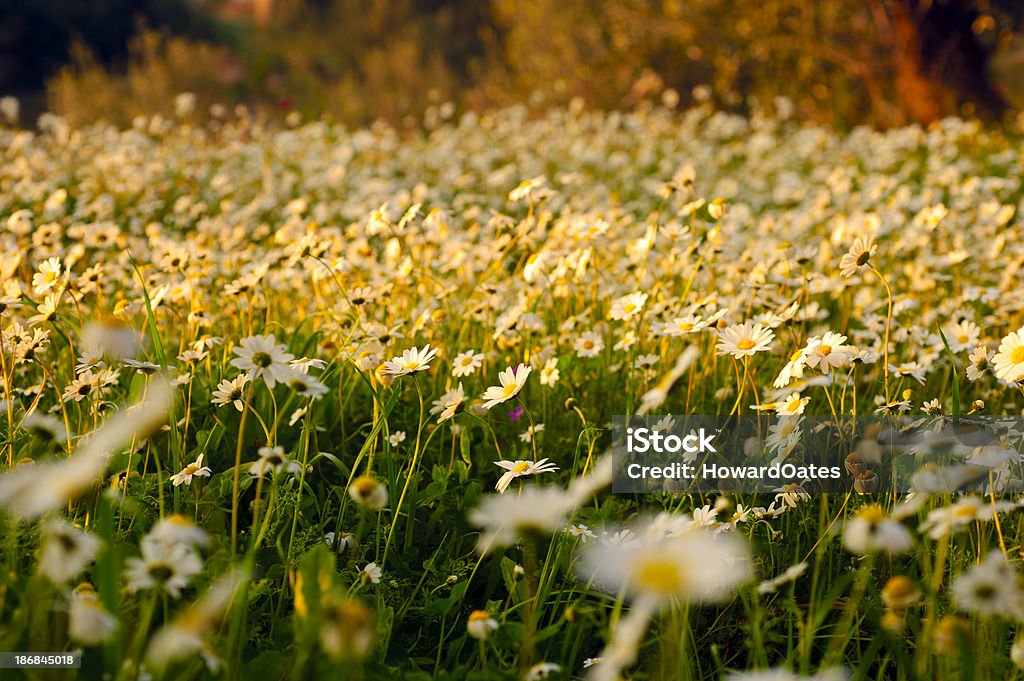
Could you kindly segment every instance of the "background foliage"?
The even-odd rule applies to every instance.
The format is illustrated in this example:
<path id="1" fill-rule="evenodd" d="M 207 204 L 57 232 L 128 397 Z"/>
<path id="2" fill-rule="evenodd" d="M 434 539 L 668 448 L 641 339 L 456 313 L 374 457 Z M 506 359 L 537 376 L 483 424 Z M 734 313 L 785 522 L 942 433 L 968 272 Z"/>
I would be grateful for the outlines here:
<path id="1" fill-rule="evenodd" d="M 39 95 L 34 114 L 45 105 L 80 122 L 102 117 L 122 124 L 138 114 L 162 111 L 179 91 L 196 92 L 201 103 L 245 103 L 266 113 L 298 111 L 357 124 L 383 117 L 394 123 L 411 125 L 427 107 L 449 101 L 473 109 L 534 99 L 534 104 L 563 104 L 580 96 L 591 106 L 613 110 L 663 96 L 687 105 L 695 86 L 706 85 L 717 106 L 741 112 L 786 95 L 801 118 L 848 127 L 861 123 L 889 126 L 931 121 L 951 113 L 999 119 L 1018 101 L 1021 5 L 1010 0 L 864 0 L 828 2 L 805 0 L 622 0 L 612 3 L 589 0 L 426 0 L 295 0 L 186 3 L 173 0 L 106 0 L 97 4 L 49 0 L 7 7 L 0 16 L 0 87 L 21 93 L 46 90 L 47 102 Z"/>

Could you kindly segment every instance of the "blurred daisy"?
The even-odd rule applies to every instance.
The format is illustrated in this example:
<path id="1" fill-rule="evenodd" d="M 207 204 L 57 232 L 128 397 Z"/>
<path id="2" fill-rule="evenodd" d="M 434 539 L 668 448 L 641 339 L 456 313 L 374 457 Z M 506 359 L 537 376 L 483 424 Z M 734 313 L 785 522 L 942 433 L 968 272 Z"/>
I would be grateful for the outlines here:
<path id="1" fill-rule="evenodd" d="M 648 299 L 648 294 L 640 292 L 635 292 L 617 299 L 612 304 L 609 315 L 611 319 L 618 320 L 627 321 L 640 312 Z"/>
<path id="2" fill-rule="evenodd" d="M 676 317 L 669 323 L 664 326 L 662 331 L 664 335 L 675 336 L 680 336 L 699 331 L 706 327 L 707 323 L 702 321 L 700 316 L 690 315 L 685 315 L 680 317 Z"/>
<path id="3" fill-rule="evenodd" d="M 59 285 L 63 279 L 63 267 L 60 258 L 52 257 L 41 263 L 37 272 L 33 274 L 32 283 L 36 295 L 42 295 L 47 293 Z"/>
<path id="4" fill-rule="evenodd" d="M 588 331 L 580 334 L 580 336 L 574 341 L 573 346 L 578 357 L 585 358 L 597 357 L 605 347 L 603 339 L 597 334 L 593 332 Z"/>
<path id="5" fill-rule="evenodd" d="M 302 372 L 298 370 L 293 370 L 285 383 L 296 394 L 311 400 L 315 400 L 320 398 L 328 392 L 327 386 L 314 377 Z"/>
<path id="6" fill-rule="evenodd" d="M 484 353 L 475 353 L 473 349 L 457 354 L 452 363 L 452 375 L 456 377 L 462 377 L 471 375 L 477 371 L 482 365 L 484 357 Z"/>
<path id="7" fill-rule="evenodd" d="M 545 427 L 543 423 L 541 423 L 528 427 L 527 430 L 519 435 L 519 439 L 524 442 L 531 442 L 536 434 L 543 431 Z"/>
<path id="8" fill-rule="evenodd" d="M 302 468 L 301 464 L 289 458 L 284 452 L 284 448 L 280 446 L 262 447 L 258 450 L 259 459 L 249 464 L 249 474 L 255 477 L 262 477 L 269 473 L 276 475 L 282 473 L 288 473 L 297 474 L 301 472 Z"/>
<path id="9" fill-rule="evenodd" d="M 973 566 L 954 580 L 951 589 L 952 598 L 958 608 L 982 616 L 998 616 L 1024 622 L 1024 592 L 1021 588 L 1019 575 L 1000 552 L 992 551 L 979 563 Z"/>
<path id="10" fill-rule="evenodd" d="M 488 553 L 497 547 L 513 545 L 525 534 L 534 533 L 545 535 L 553 533 L 565 525 L 565 515 L 573 507 L 573 499 L 566 491 L 552 487 L 527 486 L 519 494 L 507 496 L 494 493 L 483 498 L 483 502 L 469 513 L 469 521 L 482 529 L 477 549 L 482 553 Z"/>
<path id="11" fill-rule="evenodd" d="M 499 626 L 498 622 L 492 618 L 488 612 L 481 610 L 474 610 L 469 615 L 466 626 L 468 634 L 473 638 L 482 641 L 487 639 Z"/>
<path id="12" fill-rule="evenodd" d="M 100 645 L 109 640 L 118 627 L 118 620 L 106 610 L 101 603 L 95 590 L 90 583 L 82 583 L 71 592 L 70 599 L 68 622 L 68 632 L 70 639 L 81 645 L 88 646 L 95 646 Z"/>
<path id="13" fill-rule="evenodd" d="M 846 522 L 843 533 L 843 545 L 850 552 L 863 555 L 868 553 L 883 552 L 891 555 L 904 553 L 912 549 L 912 538 L 909 530 L 896 520 L 889 518 L 878 504 L 870 504 L 860 509 L 853 518 Z"/>
<path id="14" fill-rule="evenodd" d="M 558 358 L 549 358 L 545 363 L 543 367 L 540 371 L 539 380 L 541 385 L 549 387 L 554 387 L 557 383 L 560 377 L 560 373 L 557 367 Z"/>
<path id="15" fill-rule="evenodd" d="M 55 518 L 47 521 L 43 526 L 42 531 L 43 542 L 38 564 L 38 571 L 54 582 L 59 583 L 65 582 L 81 572 L 89 564 L 94 560 L 102 544 L 98 538 L 91 534 L 85 532 L 64 520 Z"/>
<path id="16" fill-rule="evenodd" d="M 387 489 L 375 479 L 369 476 L 360 476 L 355 479 L 349 487 L 348 492 L 350 497 L 359 505 L 376 510 L 382 509 L 387 504 L 388 498 Z"/>
<path id="17" fill-rule="evenodd" d="M 143 543 L 152 542 L 159 542 L 171 544 L 179 544 L 194 549 L 209 547 L 210 539 L 206 531 L 199 527 L 190 519 L 178 513 L 172 513 L 156 523 L 143 538 Z"/>
<path id="18" fill-rule="evenodd" d="M 380 584 L 382 572 L 375 562 L 370 562 L 360 570 L 359 576 L 359 580 L 364 583 Z"/>
<path id="19" fill-rule="evenodd" d="M 526 681 L 538 681 L 545 679 L 554 674 L 561 672 L 561 666 L 557 664 L 548 662 L 540 662 L 532 666 L 528 671 L 525 677 Z"/>
<path id="20" fill-rule="evenodd" d="M 141 546 L 142 558 L 132 557 L 127 559 L 124 573 L 127 589 L 132 593 L 153 588 L 163 590 L 175 598 L 180 597 L 182 591 L 202 569 L 202 563 L 193 550 L 182 544 L 159 542 L 144 542 Z"/>
<path id="21" fill-rule="evenodd" d="M 947 326 L 944 332 L 946 338 L 952 352 L 957 353 L 964 351 L 976 346 L 980 337 L 980 329 L 978 325 L 968 320 L 961 320 L 963 321 L 954 322 Z"/>

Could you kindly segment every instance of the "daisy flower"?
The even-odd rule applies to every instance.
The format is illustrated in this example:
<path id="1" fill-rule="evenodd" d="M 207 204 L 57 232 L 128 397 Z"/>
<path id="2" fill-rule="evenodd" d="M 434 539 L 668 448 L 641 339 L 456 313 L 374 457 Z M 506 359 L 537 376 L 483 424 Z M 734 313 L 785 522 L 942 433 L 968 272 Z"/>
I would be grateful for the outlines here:
<path id="1" fill-rule="evenodd" d="M 662 328 L 662 334 L 670 336 L 680 336 L 700 331 L 706 327 L 707 323 L 702 320 L 700 316 L 690 315 L 683 315 L 685 316 L 676 317 Z"/>
<path id="2" fill-rule="evenodd" d="M 557 383 L 560 377 L 560 372 L 557 366 L 558 358 L 549 358 L 545 363 L 543 367 L 540 371 L 539 380 L 542 385 L 549 387 L 554 387 Z"/>
<path id="3" fill-rule="evenodd" d="M 843 255 L 839 263 L 841 275 L 845 278 L 851 277 L 859 271 L 868 267 L 871 257 L 873 257 L 877 250 L 877 245 L 873 243 L 873 236 L 858 237 L 847 253 Z"/>
<path id="4" fill-rule="evenodd" d="M 452 375 L 456 377 L 462 377 L 471 375 L 477 371 L 482 365 L 484 357 L 484 353 L 477 353 L 472 349 L 467 351 L 457 354 L 452 363 Z"/>
<path id="5" fill-rule="evenodd" d="M 517 478 L 526 476 L 537 475 L 548 472 L 553 472 L 559 470 L 553 463 L 549 463 L 549 459 L 545 458 L 535 462 L 523 460 L 511 461 L 495 461 L 494 463 L 508 472 L 503 474 L 495 485 L 495 489 L 500 493 L 504 493 L 512 481 Z"/>
<path id="6" fill-rule="evenodd" d="M 174 486 L 178 486 L 182 484 L 191 484 L 193 476 L 208 477 L 213 473 L 210 468 L 203 465 L 204 454 L 200 453 L 196 460 L 186 466 L 178 473 L 170 477 L 170 479 Z"/>
<path id="7" fill-rule="evenodd" d="M 648 294 L 640 292 L 633 292 L 614 301 L 611 307 L 609 315 L 611 319 L 615 320 L 628 321 L 641 311 L 648 298 Z"/>
<path id="8" fill-rule="evenodd" d="M 296 474 L 301 472 L 302 468 L 301 463 L 291 460 L 284 452 L 284 448 L 280 446 L 273 447 L 260 447 L 258 453 L 260 458 L 249 465 L 249 473 L 254 477 L 262 477 L 268 473 L 275 475 L 284 472 Z"/>
<path id="9" fill-rule="evenodd" d="M 983 616 L 996 616 L 1005 617 L 1018 621 L 1024 621 L 1024 593 L 1021 589 L 1018 574 L 1000 552 L 994 551 L 988 554 L 984 560 L 954 580 L 951 589 L 952 598 L 958 608 Z"/>
<path id="10" fill-rule="evenodd" d="M 791 355 L 789 360 L 772 384 L 776 388 L 783 388 L 787 386 L 795 379 L 803 378 L 803 370 L 806 365 L 807 353 L 806 347 L 802 347 Z"/>
<path id="11" fill-rule="evenodd" d="M 295 392 L 299 396 L 314 400 L 318 399 L 328 392 L 327 386 L 314 377 L 307 374 L 297 369 L 293 369 L 292 373 L 285 382 L 291 390 Z"/>
<path id="12" fill-rule="evenodd" d="M 430 369 L 429 363 L 434 359 L 437 349 L 430 349 L 429 343 L 421 350 L 414 347 L 404 351 L 401 356 L 396 356 L 382 365 L 382 374 L 390 376 L 403 376 Z"/>
<path id="13" fill-rule="evenodd" d="M 980 329 L 978 325 L 968 320 L 964 320 L 950 324 L 943 332 L 953 352 L 961 352 L 976 346 L 980 337 Z"/>
<path id="14" fill-rule="evenodd" d="M 863 555 L 868 553 L 883 552 L 891 555 L 905 553 L 911 549 L 913 544 L 909 530 L 896 520 L 888 517 L 878 504 L 870 504 L 860 509 L 854 517 L 846 522 L 842 535 L 843 545 L 850 552 Z"/>
<path id="15" fill-rule="evenodd" d="M 244 394 L 244 386 L 249 379 L 248 374 L 241 374 L 232 379 L 220 381 L 216 390 L 213 391 L 213 398 L 211 402 L 217 406 L 222 406 L 227 404 L 231 404 L 235 407 L 237 411 L 242 412 L 244 408 L 243 400 Z"/>
<path id="16" fill-rule="evenodd" d="M 799 415 L 804 413 L 804 409 L 811 399 L 810 397 L 801 397 L 799 393 L 795 392 L 788 396 L 783 404 L 776 406 L 776 413 L 783 416 Z"/>
<path id="17" fill-rule="evenodd" d="M 481 398 L 484 402 L 480 408 L 487 410 L 516 396 L 523 388 L 532 370 L 530 366 L 520 363 L 516 368 L 509 367 L 499 373 L 499 386 L 492 386 L 487 388 Z"/>
<path id="18" fill-rule="evenodd" d="M 1024 378 L 1024 326 L 1016 331 L 1009 334 L 1002 339 L 997 352 L 992 360 L 993 370 L 996 378 L 1009 382 L 1016 382 Z"/>
<path id="19" fill-rule="evenodd" d="M 596 537 L 595 533 L 585 524 L 572 524 L 567 529 L 568 533 L 584 542 L 585 542 Z"/>
<path id="20" fill-rule="evenodd" d="M 533 426 L 531 426 L 525 431 L 519 435 L 520 440 L 524 442 L 531 442 L 536 434 L 544 430 L 544 423 L 540 423 Z"/>
<path id="21" fill-rule="evenodd" d="M 457 388 L 451 390 L 442 395 L 439 399 L 434 401 L 430 410 L 430 415 L 438 415 L 438 423 L 442 423 L 452 418 L 461 407 L 465 400 L 465 395 L 461 381 Z"/>
<path id="22" fill-rule="evenodd" d="M 41 264 L 38 271 L 33 274 L 32 283 L 36 295 L 42 295 L 50 291 L 59 285 L 63 278 L 63 267 L 60 258 L 56 257 L 50 257 Z"/>
<path id="23" fill-rule="evenodd" d="M 127 558 L 124 574 L 127 588 L 132 593 L 153 588 L 165 590 L 173 598 L 179 598 L 182 591 L 202 569 L 202 563 L 193 550 L 182 544 L 159 542 L 143 542 L 141 546 L 142 557 Z"/>
<path id="24" fill-rule="evenodd" d="M 474 610 L 468 617 L 466 628 L 469 635 L 473 638 L 482 641 L 487 639 L 498 628 L 499 624 L 488 612 L 481 610 Z"/>
<path id="25" fill-rule="evenodd" d="M 774 332 L 761 324 L 748 321 L 742 324 L 727 327 L 719 333 L 719 339 L 715 349 L 721 354 L 729 354 L 736 358 L 753 356 L 755 353 L 768 350 L 775 336 Z"/>
<path id="26" fill-rule="evenodd" d="M 988 369 L 990 365 L 989 353 L 987 348 L 983 346 L 976 346 L 969 355 L 970 365 L 966 367 L 966 375 L 969 381 L 975 382 L 980 379 Z"/>
<path id="27" fill-rule="evenodd" d="M 359 579 L 364 583 L 380 584 L 382 573 L 381 568 L 377 566 L 375 562 L 371 562 L 362 568 L 359 574 Z"/>
<path id="28" fill-rule="evenodd" d="M 574 505 L 574 498 L 564 490 L 556 487 L 526 486 L 516 495 L 493 494 L 485 496 L 481 504 L 469 513 L 469 522 L 482 529 L 478 544 L 478 551 L 485 554 L 497 548 L 514 544 L 526 533 L 552 534 L 565 525 L 565 517 Z"/>
<path id="29" fill-rule="evenodd" d="M 286 383 L 292 375 L 294 370 L 289 366 L 289 362 L 294 359 L 293 355 L 287 352 L 287 345 L 276 343 L 275 335 L 265 336 L 253 336 L 242 339 L 239 346 L 232 349 L 237 356 L 229 364 L 243 371 L 247 371 L 249 380 L 255 380 L 262 377 L 269 388 L 273 389 L 278 381 Z"/>
<path id="30" fill-rule="evenodd" d="M 597 357 L 605 347 L 603 339 L 597 334 L 593 332 L 588 331 L 582 333 L 574 342 L 573 346 L 578 357 L 585 358 L 590 358 Z"/>
<path id="31" fill-rule="evenodd" d="M 62 519 L 55 518 L 46 522 L 42 527 L 43 542 L 38 565 L 38 571 L 55 583 L 65 582 L 79 573 L 94 560 L 102 544 L 99 539 Z"/>
<path id="32" fill-rule="evenodd" d="M 850 346 L 846 346 L 847 336 L 828 331 L 824 336 L 819 339 L 815 337 L 808 344 L 806 350 L 806 365 L 812 368 L 817 368 L 824 374 L 829 375 L 831 368 L 837 368 L 847 365 L 853 350 Z"/>
<path id="33" fill-rule="evenodd" d="M 348 492 L 350 497 L 358 504 L 365 507 L 376 510 L 382 509 L 387 503 L 388 499 L 388 494 L 385 486 L 372 477 L 364 475 L 356 478 L 349 487 Z"/>
<path id="34" fill-rule="evenodd" d="M 95 590 L 91 584 L 83 583 L 77 587 L 71 593 L 68 615 L 68 634 L 72 640 L 84 646 L 95 646 L 108 641 L 117 629 L 118 623 L 117 619 L 106 610 L 101 603 Z"/>

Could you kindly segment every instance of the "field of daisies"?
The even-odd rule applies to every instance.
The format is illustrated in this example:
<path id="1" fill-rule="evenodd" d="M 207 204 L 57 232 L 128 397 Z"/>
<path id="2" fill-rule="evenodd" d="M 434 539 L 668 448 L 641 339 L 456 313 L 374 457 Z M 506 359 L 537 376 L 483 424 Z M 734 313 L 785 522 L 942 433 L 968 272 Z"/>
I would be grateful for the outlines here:
<path id="1" fill-rule="evenodd" d="M 857 482 L 847 493 L 816 493 L 796 483 L 767 494 L 612 494 L 609 425 L 614 416 L 775 414 L 787 425 L 813 415 L 835 423 L 865 415 L 912 417 L 935 431 L 971 415 L 1020 416 L 1024 407 L 1023 146 L 1018 135 L 951 118 L 933 126 L 841 134 L 777 118 L 654 108 L 619 114 L 560 108 L 538 117 L 516 108 L 457 118 L 439 110 L 417 134 L 380 126 L 355 130 L 314 121 L 269 128 L 238 110 L 196 124 L 185 96 L 175 117 L 138 119 L 131 129 L 75 128 L 48 114 L 34 130 L 0 128 L 0 468 L 0 651 L 81 652 L 80 670 L 3 670 L 3 679 L 232 680 L 773 679 L 1024 679 L 1024 530 L 1018 428 L 965 452 L 952 489 L 887 492 L 877 486 L 885 450 L 869 431 L 846 466 Z M 814 454 L 776 428 L 775 456 L 796 461 Z M 971 461 L 988 467 L 980 482 L 963 475 Z"/>

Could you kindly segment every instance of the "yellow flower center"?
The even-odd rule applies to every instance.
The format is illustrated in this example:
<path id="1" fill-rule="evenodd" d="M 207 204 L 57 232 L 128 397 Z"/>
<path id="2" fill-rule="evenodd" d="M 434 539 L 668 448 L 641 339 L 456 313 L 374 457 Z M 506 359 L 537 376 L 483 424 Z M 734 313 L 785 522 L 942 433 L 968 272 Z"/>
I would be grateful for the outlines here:
<path id="1" fill-rule="evenodd" d="M 692 330 L 694 325 L 691 323 L 685 322 L 678 325 L 678 329 L 681 331 L 688 331 Z"/>
<path id="2" fill-rule="evenodd" d="M 878 525 L 886 518 L 884 511 L 876 504 L 864 507 L 858 514 L 858 516 L 872 525 Z"/>
<path id="3" fill-rule="evenodd" d="M 819 346 L 819 351 L 822 356 L 826 356 L 830 355 L 833 349 L 831 345 L 823 344 Z"/>
<path id="4" fill-rule="evenodd" d="M 738 349 L 743 350 L 749 350 L 755 346 L 754 340 L 747 338 L 745 338 L 740 340 L 737 344 Z"/>
<path id="5" fill-rule="evenodd" d="M 503 387 L 503 397 L 507 399 L 515 394 L 518 389 L 518 385 L 515 383 L 511 383 Z"/>
<path id="6" fill-rule="evenodd" d="M 792 354 L 790 358 L 790 362 L 795 362 L 799 360 L 801 356 L 802 352 L 802 349 L 799 349 Z"/>
<path id="7" fill-rule="evenodd" d="M 958 337 L 958 342 L 962 344 L 968 342 L 969 338 L 967 334 L 960 334 Z"/>
<path id="8" fill-rule="evenodd" d="M 366 476 L 362 476 L 353 481 L 353 486 L 360 495 L 365 496 L 370 494 L 375 491 L 377 487 L 377 483 L 373 478 Z"/>
<path id="9" fill-rule="evenodd" d="M 958 507 L 954 511 L 954 515 L 958 518 L 971 518 L 977 515 L 977 508 L 972 506 L 965 505 Z"/>
<path id="10" fill-rule="evenodd" d="M 478 621 L 482 621 L 490 619 L 490 616 L 488 612 L 481 610 L 474 610 L 469 617 L 469 621 L 473 622 Z"/>
<path id="11" fill-rule="evenodd" d="M 523 461 L 517 464 L 511 471 L 515 473 L 522 474 L 527 472 L 529 468 L 529 462 Z"/>
<path id="12" fill-rule="evenodd" d="M 655 559 L 642 565 L 637 572 L 635 581 L 637 586 L 645 590 L 656 591 L 667 593 L 676 593 L 680 591 L 684 584 L 683 576 L 678 566 L 669 560 Z"/>
<path id="13" fill-rule="evenodd" d="M 1024 363 L 1024 345 L 1021 345 L 1013 350 L 1010 359 L 1013 364 L 1019 364 Z"/>

